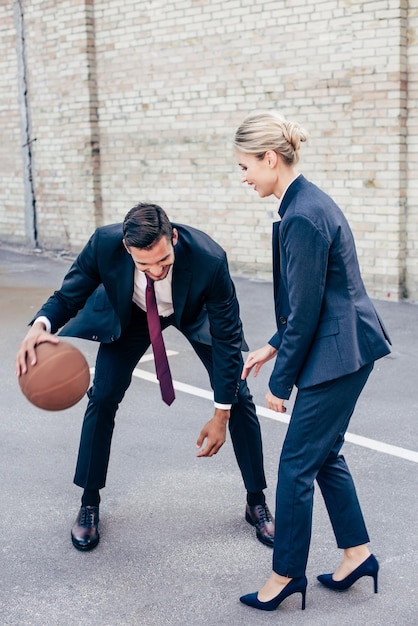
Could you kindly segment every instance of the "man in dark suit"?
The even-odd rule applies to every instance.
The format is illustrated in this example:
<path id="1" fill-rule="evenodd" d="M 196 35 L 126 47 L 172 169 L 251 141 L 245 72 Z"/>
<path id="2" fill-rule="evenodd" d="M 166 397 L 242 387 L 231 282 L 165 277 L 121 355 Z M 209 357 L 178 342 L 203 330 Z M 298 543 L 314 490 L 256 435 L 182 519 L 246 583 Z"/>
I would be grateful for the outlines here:
<path id="1" fill-rule="evenodd" d="M 99 542 L 99 513 L 100 491 L 105 485 L 116 411 L 130 383 L 133 370 L 150 345 L 146 295 L 147 280 L 154 284 L 161 330 L 173 324 L 187 338 L 207 370 L 214 393 L 214 415 L 203 427 L 198 438 L 199 457 L 210 457 L 216 454 L 225 441 L 228 423 L 235 454 L 247 492 L 245 519 L 256 528 L 257 539 L 269 546 L 273 545 L 274 521 L 268 509 L 263 491 L 266 487 L 264 471 L 260 428 L 252 398 L 246 383 L 240 379 L 243 364 L 241 350 L 246 348 L 239 313 L 239 307 L 224 250 L 206 234 L 189 226 L 171 223 L 163 210 L 157 205 L 141 203 L 129 211 L 123 223 L 106 226 L 97 229 L 68 272 L 60 289 L 53 294 L 34 317 L 29 330 L 19 349 L 16 368 L 18 376 L 26 371 L 26 361 L 36 362 L 36 345 L 46 341 L 55 343 L 59 341 L 55 334 L 60 329 L 62 335 L 75 336 L 100 342 L 92 387 L 88 391 L 88 404 L 84 418 L 74 482 L 83 489 L 81 507 L 71 533 L 73 545 L 80 550 L 92 550 Z"/>

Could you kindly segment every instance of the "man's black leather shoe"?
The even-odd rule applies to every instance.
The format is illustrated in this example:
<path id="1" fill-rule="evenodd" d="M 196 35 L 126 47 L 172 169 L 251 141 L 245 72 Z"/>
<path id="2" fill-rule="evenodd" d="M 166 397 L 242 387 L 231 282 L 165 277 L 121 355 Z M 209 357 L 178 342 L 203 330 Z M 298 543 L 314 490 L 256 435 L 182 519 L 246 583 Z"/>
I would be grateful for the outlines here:
<path id="1" fill-rule="evenodd" d="M 79 512 L 71 531 L 72 542 L 75 548 L 82 551 L 86 551 L 94 549 L 98 545 L 100 537 L 99 532 L 99 506 L 82 506 Z"/>
<path id="2" fill-rule="evenodd" d="M 274 538 L 274 519 L 271 514 L 267 505 L 268 504 L 251 506 L 250 507 L 247 503 L 245 517 L 246 521 L 256 528 L 256 535 L 259 541 L 265 545 L 273 548 Z"/>

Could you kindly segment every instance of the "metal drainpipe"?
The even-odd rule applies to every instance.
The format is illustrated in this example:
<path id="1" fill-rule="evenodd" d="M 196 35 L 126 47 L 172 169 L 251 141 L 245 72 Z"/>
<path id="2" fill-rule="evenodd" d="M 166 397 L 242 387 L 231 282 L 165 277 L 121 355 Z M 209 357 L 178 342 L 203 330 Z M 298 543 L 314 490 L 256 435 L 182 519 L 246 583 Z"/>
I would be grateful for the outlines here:
<path id="1" fill-rule="evenodd" d="M 14 0 L 14 18 L 16 29 L 16 44 L 18 63 L 18 72 L 19 98 L 21 118 L 22 153 L 24 169 L 25 223 L 26 238 L 28 244 L 37 248 L 38 242 L 36 200 L 33 171 L 34 168 L 32 146 L 37 137 L 31 137 L 31 130 L 28 85 L 27 64 L 25 43 L 24 12 L 23 4 L 21 0 Z"/>

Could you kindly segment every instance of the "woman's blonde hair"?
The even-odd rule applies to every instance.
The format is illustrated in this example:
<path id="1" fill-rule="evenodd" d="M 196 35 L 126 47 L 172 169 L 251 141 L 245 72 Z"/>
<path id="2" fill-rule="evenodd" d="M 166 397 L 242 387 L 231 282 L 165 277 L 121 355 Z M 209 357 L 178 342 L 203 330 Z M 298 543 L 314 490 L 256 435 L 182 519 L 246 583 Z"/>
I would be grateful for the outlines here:
<path id="1" fill-rule="evenodd" d="M 236 150 L 245 153 L 254 155 L 260 159 L 264 158 L 265 153 L 269 150 L 276 152 L 284 161 L 287 165 L 293 165 L 297 163 L 299 159 L 299 151 L 301 142 L 307 141 L 307 133 L 298 123 L 294 122 L 288 121 L 276 111 L 266 111 L 251 114 L 243 121 L 235 133 L 234 146 Z"/>

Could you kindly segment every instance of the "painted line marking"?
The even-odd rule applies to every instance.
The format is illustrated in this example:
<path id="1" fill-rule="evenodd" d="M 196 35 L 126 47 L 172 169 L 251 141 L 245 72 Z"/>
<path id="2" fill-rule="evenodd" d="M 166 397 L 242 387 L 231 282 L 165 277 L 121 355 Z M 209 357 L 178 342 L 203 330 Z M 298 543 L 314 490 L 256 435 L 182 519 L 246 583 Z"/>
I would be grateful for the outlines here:
<path id="1" fill-rule="evenodd" d="M 347 432 L 345 436 L 345 440 L 356 445 L 410 461 L 418 463 L 418 452 Z M 173 381 L 174 389 L 178 391 L 213 401 L 213 392 L 206 390 L 184 383 L 177 381 Z M 272 420 L 288 424 L 290 419 L 290 414 L 278 414 L 271 410 L 260 406 L 256 406 L 257 414 Z M 159 383 L 155 374 L 136 368 L 133 372 L 133 377 L 155 383 Z M 143 356 L 140 362 L 153 360 L 153 354 Z M 177 352 L 167 350 L 167 354 L 170 356 L 178 354 Z M 94 368 L 90 368 L 90 372 L 94 374 Z"/>
<path id="2" fill-rule="evenodd" d="M 401 458 L 417 463 L 418 463 L 418 452 L 382 442 L 362 436 L 346 432 L 345 436 L 345 440 L 356 445 Z M 278 414 L 264 407 L 256 407 L 258 415 L 262 415 L 267 418 L 285 423 L 289 423 L 290 415 L 286 414 Z"/>
<path id="3" fill-rule="evenodd" d="M 365 437 L 347 432 L 345 436 L 345 440 L 356 445 L 360 446 L 407 460 L 418 463 L 418 452 L 413 451 Z M 174 389 L 180 391 L 213 401 L 213 393 L 178 381 L 173 381 Z M 266 418 L 288 424 L 290 419 L 290 414 L 278 414 L 271 410 L 264 407 L 256 406 L 257 415 L 261 415 Z M 133 376 L 147 380 L 151 382 L 158 383 L 156 376 L 154 374 L 138 369 L 134 369 Z"/>

